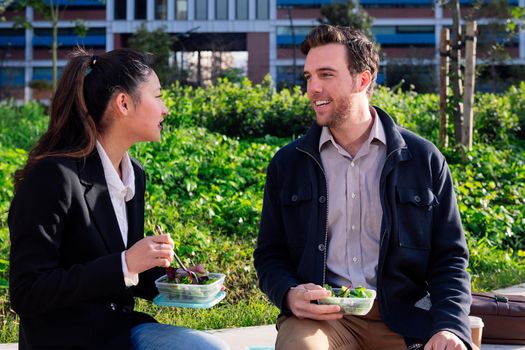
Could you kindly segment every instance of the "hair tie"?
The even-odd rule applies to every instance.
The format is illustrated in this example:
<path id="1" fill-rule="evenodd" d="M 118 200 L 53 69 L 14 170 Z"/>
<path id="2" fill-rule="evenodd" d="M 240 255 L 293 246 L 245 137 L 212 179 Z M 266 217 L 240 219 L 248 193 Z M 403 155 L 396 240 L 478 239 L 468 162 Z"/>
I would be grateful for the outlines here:
<path id="1" fill-rule="evenodd" d="M 89 64 L 91 68 L 93 68 L 98 60 L 99 60 L 99 56 L 93 55 L 90 60 L 90 64 Z"/>

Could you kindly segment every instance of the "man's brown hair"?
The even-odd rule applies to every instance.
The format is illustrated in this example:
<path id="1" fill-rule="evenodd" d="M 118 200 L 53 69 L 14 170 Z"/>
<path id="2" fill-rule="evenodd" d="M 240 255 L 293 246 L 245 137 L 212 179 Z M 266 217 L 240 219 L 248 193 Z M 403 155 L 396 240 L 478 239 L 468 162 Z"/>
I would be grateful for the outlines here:
<path id="1" fill-rule="evenodd" d="M 376 46 L 364 33 L 356 29 L 348 27 L 328 25 L 324 24 L 315 27 L 310 31 L 301 45 L 301 51 L 305 56 L 313 48 L 329 44 L 341 44 L 346 47 L 348 68 L 352 75 L 363 72 L 368 69 L 372 77 L 370 85 L 367 91 L 367 96 L 371 96 L 376 82 L 380 59 Z"/>

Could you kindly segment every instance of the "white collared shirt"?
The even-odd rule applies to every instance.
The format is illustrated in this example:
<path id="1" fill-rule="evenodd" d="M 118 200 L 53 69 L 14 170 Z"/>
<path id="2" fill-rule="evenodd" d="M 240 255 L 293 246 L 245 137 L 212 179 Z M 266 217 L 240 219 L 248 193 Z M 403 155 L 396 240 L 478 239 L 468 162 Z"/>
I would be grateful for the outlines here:
<path id="1" fill-rule="evenodd" d="M 128 237 L 128 226 L 126 202 L 130 201 L 135 196 L 135 177 L 129 154 L 125 153 L 120 165 L 122 173 L 122 180 L 119 176 L 111 161 L 107 155 L 101 143 L 97 139 L 96 146 L 101 160 L 108 189 L 115 215 L 117 220 L 124 246 L 127 247 Z M 138 284 L 138 274 L 131 274 L 128 270 L 124 251 L 121 255 L 122 266 L 123 270 L 125 284 L 128 287 Z"/>

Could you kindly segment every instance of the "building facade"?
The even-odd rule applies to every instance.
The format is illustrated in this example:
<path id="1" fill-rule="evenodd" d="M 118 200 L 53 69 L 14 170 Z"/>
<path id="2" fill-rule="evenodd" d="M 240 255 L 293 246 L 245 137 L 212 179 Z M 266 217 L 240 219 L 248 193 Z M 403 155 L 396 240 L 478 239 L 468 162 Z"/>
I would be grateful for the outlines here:
<path id="1" fill-rule="evenodd" d="M 65 6 L 59 23 L 58 42 L 58 67 L 65 65 L 67 53 L 75 46 L 82 45 L 97 53 L 125 46 L 129 37 L 144 23 L 150 31 L 160 27 L 178 38 L 173 51 L 238 51 L 247 52 L 247 75 L 255 82 L 260 82 L 267 73 L 277 82 L 299 82 L 305 58 L 297 47 L 311 28 L 319 22 L 321 5 L 330 3 L 335 0 L 105 0 L 58 0 Z M 381 46 L 382 58 L 382 67 L 379 78 L 380 83 L 398 79 L 408 70 L 400 68 L 409 64 L 411 73 L 430 77 L 428 81 L 435 81 L 436 64 L 439 60 L 439 39 L 441 28 L 452 24 L 448 11 L 442 8 L 439 1 L 427 0 L 361 0 L 360 5 L 374 18 L 373 33 Z M 0 98 L 10 97 L 30 99 L 39 97 L 39 82 L 51 80 L 51 22 L 31 8 L 27 8 L 18 13 L 8 10 L 4 15 L 6 20 L 0 23 Z M 513 64 L 525 64 L 525 35 L 523 31 L 505 47 Z M 79 37 L 75 32 L 75 19 L 84 19 L 89 29 L 85 37 Z M 32 24 L 32 28 L 13 29 L 14 20 L 16 15 L 23 16 Z M 525 6 L 525 0 L 509 0 L 511 6 Z M 472 1 L 461 1 L 462 5 L 468 7 Z"/>

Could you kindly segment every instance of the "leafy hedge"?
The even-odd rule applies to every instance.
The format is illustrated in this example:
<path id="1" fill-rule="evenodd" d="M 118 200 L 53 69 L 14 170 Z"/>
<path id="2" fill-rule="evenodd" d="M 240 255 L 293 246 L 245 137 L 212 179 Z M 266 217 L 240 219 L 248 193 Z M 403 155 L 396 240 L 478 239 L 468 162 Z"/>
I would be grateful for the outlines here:
<path id="1" fill-rule="evenodd" d="M 173 126 L 195 127 L 200 126 L 227 136 L 243 138 L 270 135 L 281 137 L 295 137 L 304 133 L 315 119 L 307 98 L 298 86 L 291 90 L 285 89 L 277 92 L 268 76 L 261 84 L 254 85 L 247 79 L 238 84 L 223 80 L 217 85 L 208 88 L 174 85 L 166 91 L 165 98 L 168 108 L 172 111 L 171 122 Z M 476 94 L 474 110 L 475 120 L 474 141 L 480 143 L 489 143 L 504 142 L 517 135 L 523 138 L 525 134 L 525 81 L 519 86 L 510 88 L 506 94 Z M 439 128 L 438 108 L 439 103 L 437 94 L 419 94 L 412 92 L 393 91 L 380 85 L 375 91 L 372 100 L 372 104 L 382 107 L 402 125 L 437 143 Z M 452 121 L 450 121 L 450 136 L 452 137 Z"/>
<path id="2" fill-rule="evenodd" d="M 161 143 L 136 144 L 131 153 L 143 163 L 148 177 L 146 204 L 146 230 L 149 235 L 157 222 L 173 235 L 177 250 L 186 262 L 204 262 L 209 269 L 228 273 L 227 302 L 235 308 L 250 304 L 254 311 L 242 320 L 226 321 L 232 317 L 216 317 L 212 323 L 218 327 L 274 322 L 275 308 L 268 307 L 264 313 L 260 309 L 263 298 L 257 287 L 252 257 L 257 235 L 266 167 L 272 155 L 295 135 L 300 135 L 312 122 L 313 116 L 305 96 L 299 90 L 275 92 L 269 80 L 260 85 L 234 84 L 226 81 L 207 89 L 175 86 L 164 92 L 171 113 L 166 122 Z M 523 121 L 518 113 L 525 112 L 525 84 L 509 90 L 505 95 L 476 95 L 476 143 L 473 151 L 467 153 L 467 162 L 463 162 L 456 148 L 442 149 L 449 162 L 454 176 L 458 201 L 470 249 L 473 284 L 476 289 L 489 289 L 525 281 L 525 143 L 514 137 Z M 13 194 L 12 177 L 15 169 L 24 163 L 27 151 L 44 129 L 46 122 L 42 106 L 30 103 L 20 107 L 0 106 L 0 232 L 0 277 L 6 281 L 7 275 L 9 241 L 6 223 L 8 206 Z M 436 142 L 438 129 L 437 95 L 406 93 L 379 88 L 374 96 L 373 103 L 385 109 L 401 124 Z M 0 342 L 16 340 L 14 316 L 9 311 L 5 293 L 0 293 L 0 317 L 5 317 L 0 329 Z M 184 311 L 173 312 L 156 309 L 149 304 L 139 305 L 164 321 L 180 324 L 192 324 L 197 314 Z M 212 327 L 205 319 L 197 327 Z M 219 314 L 230 312 L 226 309 L 217 308 Z"/>
<path id="3" fill-rule="evenodd" d="M 188 127 L 201 126 L 224 135 L 243 138 L 250 137 L 262 137 L 266 135 L 271 135 L 279 137 L 288 137 L 294 135 L 301 135 L 315 119 L 307 99 L 298 86 L 291 90 L 285 89 L 277 93 L 270 78 L 266 77 L 261 84 L 253 85 L 250 80 L 245 79 L 239 84 L 224 79 L 217 85 L 206 88 L 194 88 L 190 86 L 173 85 L 165 94 L 165 99 L 168 109 L 172 111 L 171 124 L 178 127 Z"/>

